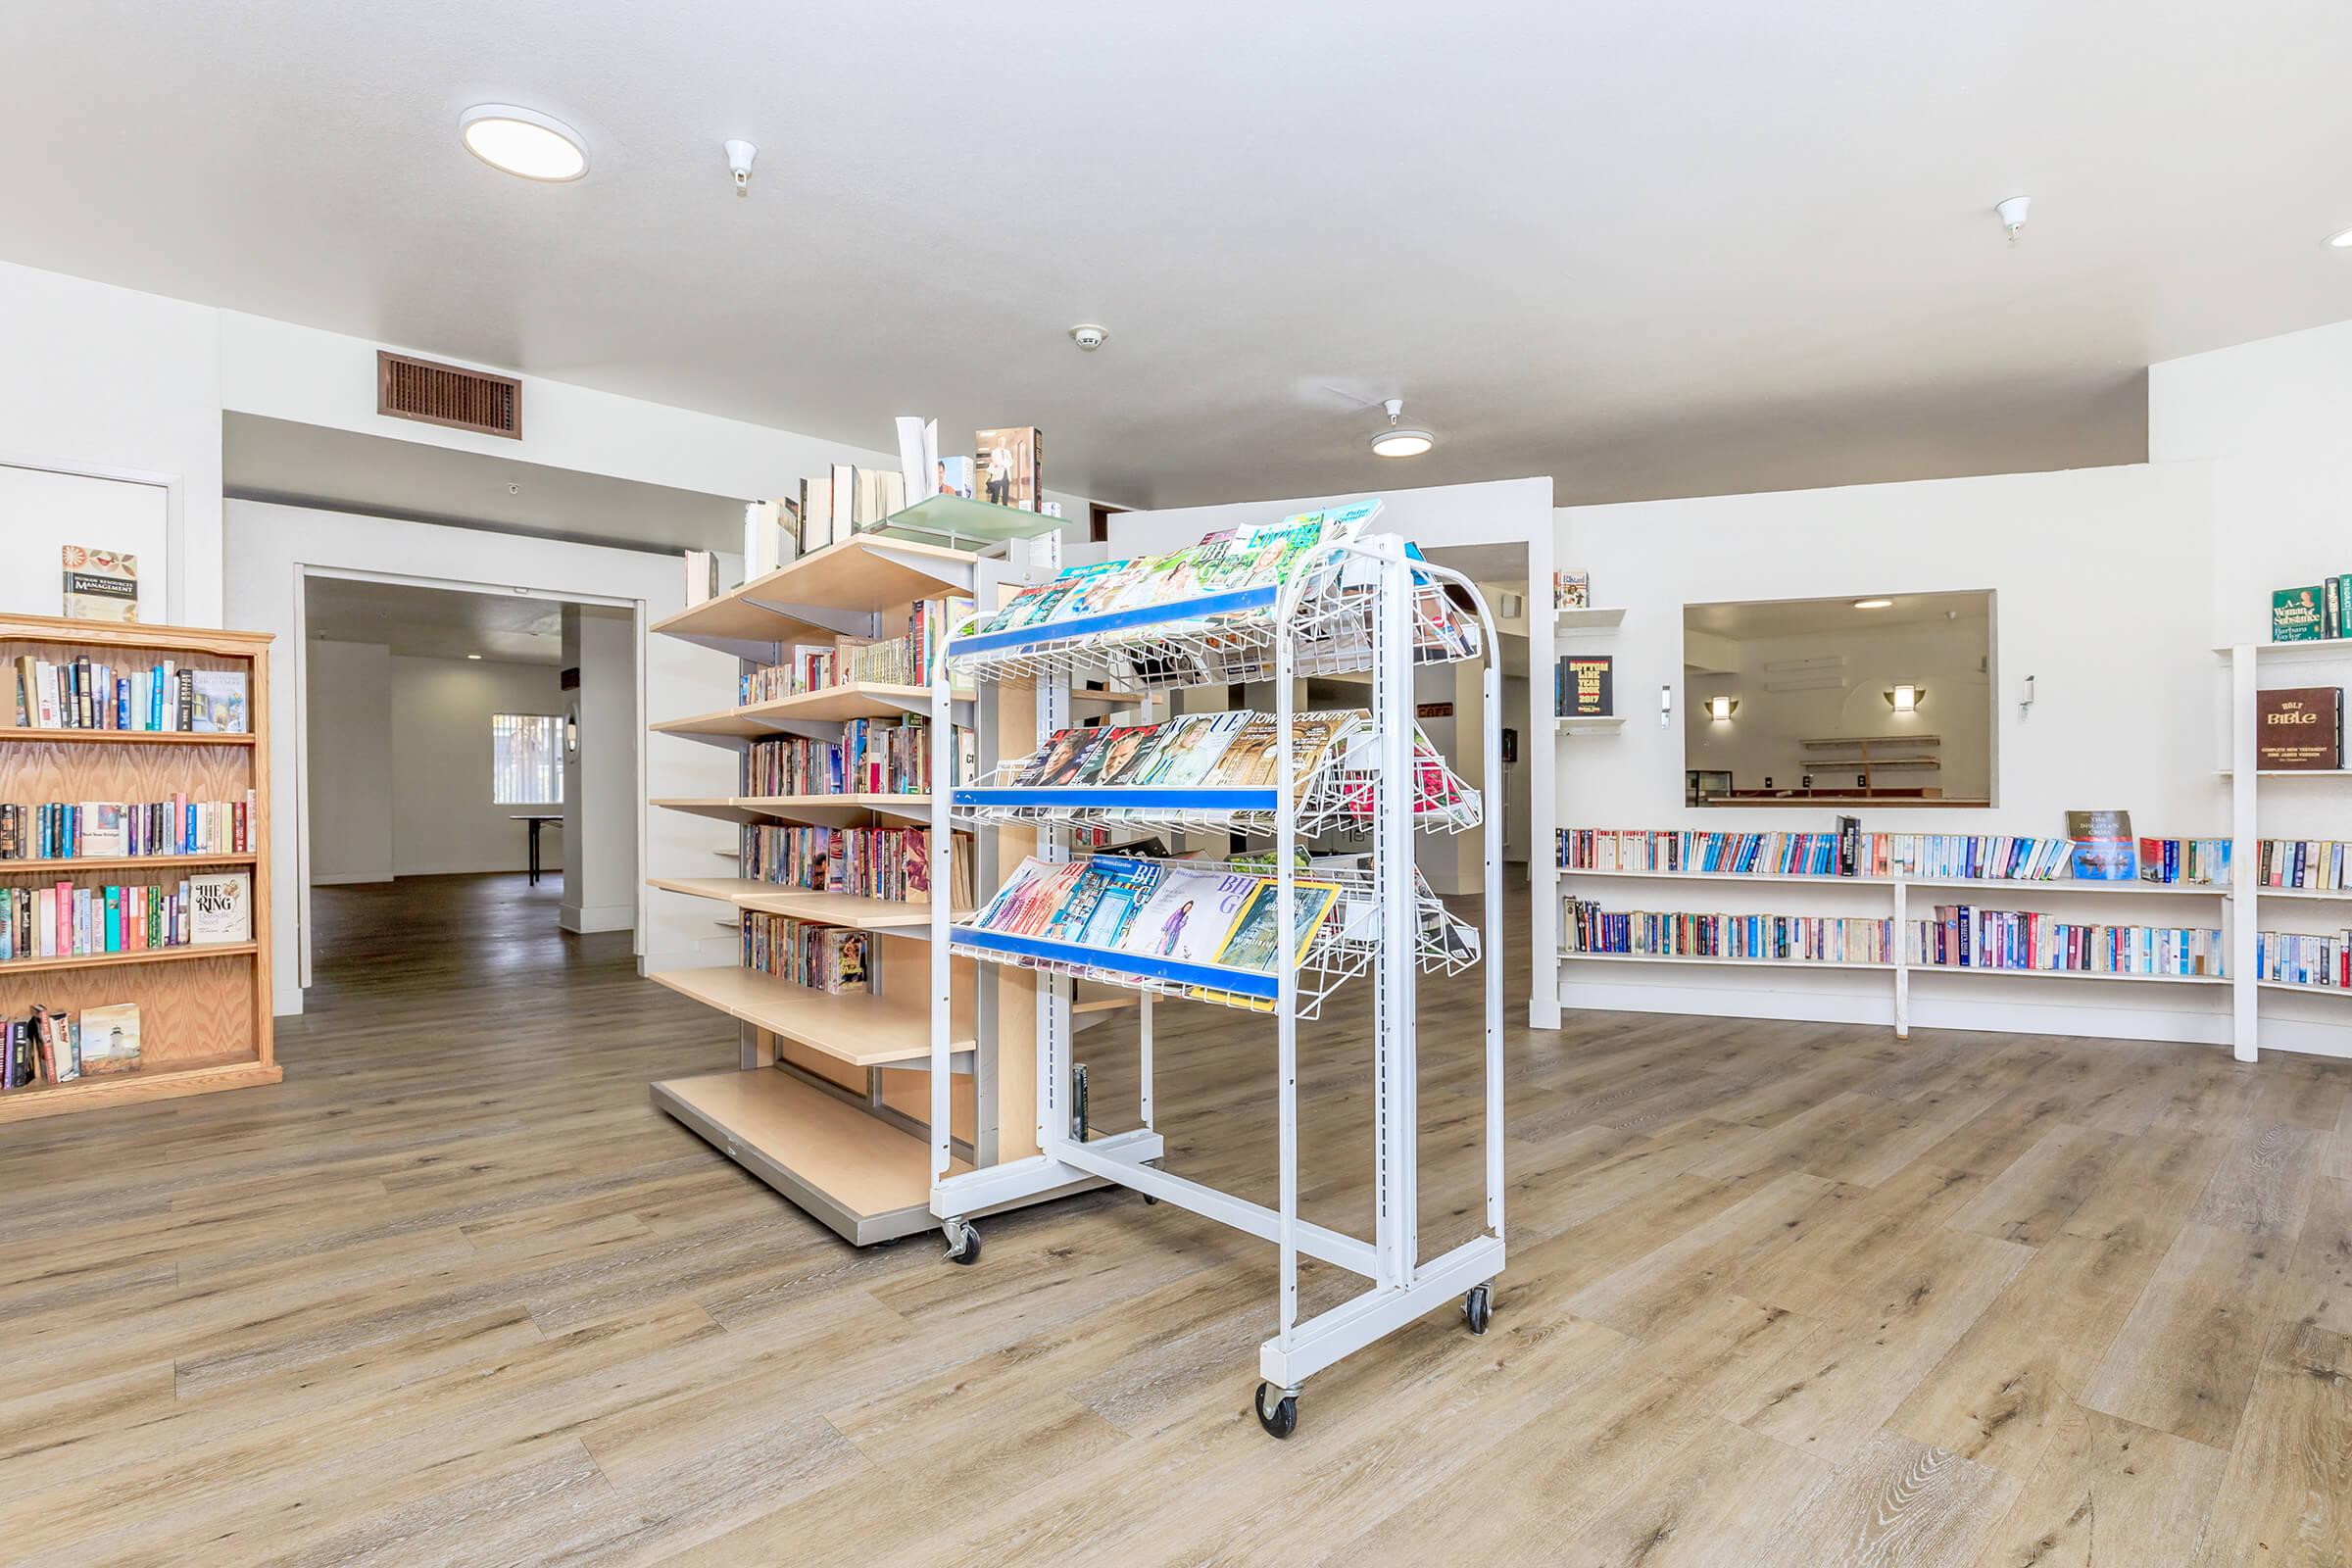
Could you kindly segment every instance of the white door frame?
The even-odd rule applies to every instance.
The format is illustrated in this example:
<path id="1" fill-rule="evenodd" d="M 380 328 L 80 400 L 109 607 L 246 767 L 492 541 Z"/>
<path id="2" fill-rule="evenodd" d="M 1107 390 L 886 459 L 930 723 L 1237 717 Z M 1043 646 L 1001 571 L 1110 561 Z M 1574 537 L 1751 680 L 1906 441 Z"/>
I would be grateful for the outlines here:
<path id="1" fill-rule="evenodd" d="M 298 984 L 306 993 L 313 982 L 313 934 L 312 892 L 309 869 L 312 860 L 308 715 L 308 657 L 307 581 L 315 577 L 451 591 L 511 595 L 565 604 L 589 605 L 629 610 L 632 617 L 632 662 L 640 723 L 633 727 L 632 742 L 636 799 L 646 798 L 646 728 L 645 610 L 643 600 L 456 578 L 297 563 L 294 569 L 294 689 L 291 702 L 296 748 L 296 855 Z M 645 936 L 640 888 L 640 916 L 632 930 L 632 954 L 643 956 Z M 638 866 L 645 865 L 644 814 L 635 813 Z"/>

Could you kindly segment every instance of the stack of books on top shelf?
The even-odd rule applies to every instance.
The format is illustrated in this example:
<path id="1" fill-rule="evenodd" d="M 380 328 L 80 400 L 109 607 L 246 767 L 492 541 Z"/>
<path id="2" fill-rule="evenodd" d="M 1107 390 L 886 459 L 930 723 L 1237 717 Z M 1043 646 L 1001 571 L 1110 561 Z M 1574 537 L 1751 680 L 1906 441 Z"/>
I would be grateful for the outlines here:
<path id="1" fill-rule="evenodd" d="M 907 633 L 879 641 L 841 636 L 826 644 L 797 644 L 779 664 L 753 667 L 739 677 L 739 703 L 746 705 L 852 684 L 926 685 L 940 639 L 949 623 L 969 613 L 972 602 L 962 597 L 915 601 L 909 610 Z"/>
<path id="2" fill-rule="evenodd" d="M 742 966 L 828 994 L 863 993 L 869 989 L 870 937 L 864 932 L 760 911 L 746 911 L 742 917 Z"/>
<path id="3" fill-rule="evenodd" d="M 174 884 L 77 886 L 62 881 L 52 887 L 0 889 L 0 960 L 117 955 L 173 948 L 250 941 L 250 874 L 241 871 L 183 879 Z"/>
<path id="4" fill-rule="evenodd" d="M 1627 955 L 1876 964 L 1893 962 L 1893 922 L 1888 918 L 1819 917 L 1785 914 L 1734 914 L 1690 911 L 1605 910 L 1592 901 L 1567 900 L 1563 927 L 1563 950 L 1569 954 Z"/>
<path id="5" fill-rule="evenodd" d="M 896 721 L 862 718 L 846 722 L 839 743 L 803 737 L 754 741 L 747 747 L 743 774 L 744 793 L 751 796 L 924 795 L 931 789 L 931 729 L 928 721 L 911 717 Z M 956 726 L 957 780 L 968 778 L 974 766 L 974 736 L 968 728 Z"/>
<path id="6" fill-rule="evenodd" d="M 193 670 L 165 660 L 145 668 L 120 668 L 84 656 L 54 662 L 26 655 L 17 657 L 16 725 L 38 729 L 210 733 L 246 733 L 248 726 L 246 676 L 242 671 Z"/>
<path id="7" fill-rule="evenodd" d="M 1937 906 L 1933 919 L 1910 922 L 1909 962 L 1920 966 L 2123 974 L 2219 977 L 2225 973 L 2223 933 L 2217 929 L 2092 924 L 2067 921 L 2046 913 L 1983 909 L 1959 905 Z"/>
<path id="8" fill-rule="evenodd" d="M 147 803 L 87 802 L 83 803 L 0 804 L 0 860 L 249 853 L 254 792 L 248 791 L 242 802 L 198 802 L 177 794 L 168 801 Z"/>
<path id="9" fill-rule="evenodd" d="M 2266 839 L 2261 841 L 2255 880 L 2262 887 L 2309 891 L 2342 891 L 2352 887 L 2346 876 L 2352 871 L 2352 851 L 2344 841 Z"/>
<path id="10" fill-rule="evenodd" d="M 2318 584 L 2274 590 L 2272 597 L 2272 637 L 2277 642 L 2341 639 L 2352 635 L 2352 572 L 2328 577 Z"/>
<path id="11" fill-rule="evenodd" d="M 2352 989 L 2352 928 L 2330 934 L 2319 935 L 2263 931 L 2256 935 L 2256 978 L 2279 984 L 2333 990 Z"/>
<path id="12" fill-rule="evenodd" d="M 35 1006 L 26 1016 L 8 1019 L 0 1029 L 0 1093 L 70 1083 L 84 1077 L 138 1071 L 141 1059 L 140 1008 L 134 1002 L 72 1009 Z"/>
<path id="13" fill-rule="evenodd" d="M 793 889 L 919 904 L 930 899 L 929 829 L 914 827 L 845 828 L 758 824 L 742 828 L 741 863 L 744 877 Z M 956 832 L 952 839 L 952 907 L 969 907 L 973 895 L 970 834 Z"/>
<path id="14" fill-rule="evenodd" d="M 1689 872 L 1790 876 L 2052 881 L 2073 879 L 2076 841 L 2070 838 L 1975 835 L 1861 833 L 1851 828 L 1812 833 L 1586 829 L 1559 829 L 1559 864 L 1562 871 Z M 2230 840 L 2140 839 L 2138 880 L 2162 884 L 2227 885 L 2229 878 Z"/>

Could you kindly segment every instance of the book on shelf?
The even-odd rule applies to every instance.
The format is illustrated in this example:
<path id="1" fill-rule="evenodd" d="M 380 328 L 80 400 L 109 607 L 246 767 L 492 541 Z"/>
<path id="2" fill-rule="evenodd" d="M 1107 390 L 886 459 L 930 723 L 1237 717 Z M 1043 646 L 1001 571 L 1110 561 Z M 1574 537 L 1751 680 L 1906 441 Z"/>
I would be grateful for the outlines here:
<path id="1" fill-rule="evenodd" d="M 0 889 L 0 962 L 50 958 L 105 956 L 190 946 L 194 940 L 190 884 L 183 880 L 169 884 L 106 884 L 81 888 L 64 880 L 47 887 Z"/>
<path id="2" fill-rule="evenodd" d="M 2074 880 L 2075 839 L 2001 835 L 1903 834 L 1862 832 L 1858 819 L 1848 817 L 1836 832 L 1754 832 L 1565 828 L 1558 830 L 1558 865 L 1565 871 L 1663 872 L 1836 878 L 1845 877 L 2048 882 Z M 2152 882 L 2228 885 L 2230 842 L 2223 839 L 2141 839 L 2140 879 Z"/>
<path id="3" fill-rule="evenodd" d="M 836 894 L 895 902 L 927 903 L 930 898 L 929 829 L 921 827 L 852 827 L 760 824 L 746 824 L 741 830 L 740 861 L 743 877 L 800 891 Z M 951 838 L 951 908 L 968 907 L 973 894 L 970 834 L 957 831 Z"/>
<path id="4" fill-rule="evenodd" d="M 250 827 L 257 796 L 250 789 L 242 802 L 195 802 L 181 796 L 154 803 L 82 802 L 78 803 L 0 804 L 0 861 L 251 853 Z"/>
<path id="5" fill-rule="evenodd" d="M 2264 839 L 2257 846 L 2256 881 L 2260 887 L 2303 891 L 2340 891 L 2352 889 L 2352 849 L 2345 841 Z"/>
<path id="6" fill-rule="evenodd" d="M 248 726 L 243 671 L 191 670 L 167 660 L 142 667 L 120 667 L 84 655 L 55 662 L 21 654 L 16 661 L 16 725 L 22 729 L 245 733 Z"/>
<path id="7" fill-rule="evenodd" d="M 905 632 L 888 638 L 860 638 L 843 635 L 826 642 L 794 644 L 777 663 L 752 666 L 738 676 L 738 703 L 745 706 L 859 683 L 909 686 L 928 685 L 932 664 L 948 626 L 968 612 L 972 601 L 961 597 L 913 600 L 907 608 Z"/>
<path id="8" fill-rule="evenodd" d="M 715 552 L 698 550 L 683 551 L 684 576 L 684 605 L 691 607 L 708 602 L 718 595 L 718 558 Z"/>
<path id="9" fill-rule="evenodd" d="M 2340 991 L 2352 988 L 2352 928 L 2319 934 L 2259 931 L 2256 938 L 2255 973 L 2258 979 L 2279 984 Z"/>
<path id="10" fill-rule="evenodd" d="M 896 720 L 861 718 L 845 721 L 839 742 L 801 736 L 753 741 L 745 748 L 741 792 L 752 797 L 857 795 L 925 795 L 932 784 L 932 729 L 927 719 L 911 716 Z M 975 767 L 975 736 L 967 726 L 955 726 L 954 782 L 968 781 Z"/>
<path id="11" fill-rule="evenodd" d="M 2326 633 L 2323 588 L 2317 585 L 2276 589 L 2272 597 L 2272 641 L 2290 642 L 2321 640 Z"/>
<path id="12" fill-rule="evenodd" d="M 749 582 L 772 572 L 796 557 L 797 540 L 790 531 L 785 503 L 773 500 L 756 500 L 745 503 L 743 546 L 745 581 Z M 687 603 L 692 605 L 710 597 L 715 592 L 715 558 L 707 569 L 710 591 L 697 594 L 694 558 L 707 552 L 689 552 Z"/>
<path id="13" fill-rule="evenodd" d="M 141 1061 L 140 1013 L 138 1004 L 113 1004 L 74 1010 L 35 1004 L 23 1016 L 9 1017 L 0 1036 L 0 1092 L 12 1092 L 74 1082 L 80 1078 L 138 1071 Z"/>
<path id="14" fill-rule="evenodd" d="M 1589 572 L 1554 570 L 1553 577 L 1555 610 L 1581 610 L 1591 608 L 1591 582 Z"/>
<path id="15" fill-rule="evenodd" d="M 918 503 L 939 492 L 941 476 L 937 420 L 903 415 L 895 419 L 900 466 L 902 505 Z"/>
<path id="16" fill-rule="evenodd" d="M 1037 512 L 1044 498 L 1042 433 L 1034 427 L 1005 427 L 978 430 L 974 437 L 975 466 L 986 485 L 985 499 L 991 504 Z"/>
<path id="17" fill-rule="evenodd" d="M 870 989 L 871 940 L 866 932 L 761 911 L 744 911 L 741 923 L 743 967 L 831 995 L 865 993 Z"/>
<path id="18" fill-rule="evenodd" d="M 138 622 L 137 558 L 133 554 L 68 544 L 62 547 L 63 585 L 62 613 L 66 618 L 121 623 Z"/>
<path id="19" fill-rule="evenodd" d="M 2269 771 L 2330 771 L 2342 768 L 2342 718 L 2343 695 L 2340 686 L 2260 689 L 2256 695 L 2256 760 L 2258 769 Z"/>
<path id="20" fill-rule="evenodd" d="M 2137 846 L 2128 810 L 2068 810 L 2067 833 L 2074 842 L 2073 868 L 2077 881 L 2127 881 L 2138 877 Z"/>
<path id="21" fill-rule="evenodd" d="M 1893 923 L 1891 918 L 1603 909 L 1596 901 L 1566 900 L 1562 927 L 1562 952 L 1572 955 L 1636 956 L 1837 963 L 1887 963 L 1893 960 Z"/>
<path id="22" fill-rule="evenodd" d="M 251 876 L 243 870 L 191 875 L 184 884 L 189 915 L 189 943 L 198 946 L 237 944 L 252 941 Z"/>
<path id="23" fill-rule="evenodd" d="M 1613 655 L 1573 655 L 1559 659 L 1555 680 L 1555 714 L 1560 717 L 1581 718 L 1614 716 Z"/>
<path id="24" fill-rule="evenodd" d="M 1911 921 L 1908 961 L 1916 966 L 2188 977 L 2220 977 L 2225 973 L 2223 934 L 2219 929 L 2073 922 L 2045 912 L 1993 910 L 1952 904 L 1936 907 L 1933 919 Z"/>

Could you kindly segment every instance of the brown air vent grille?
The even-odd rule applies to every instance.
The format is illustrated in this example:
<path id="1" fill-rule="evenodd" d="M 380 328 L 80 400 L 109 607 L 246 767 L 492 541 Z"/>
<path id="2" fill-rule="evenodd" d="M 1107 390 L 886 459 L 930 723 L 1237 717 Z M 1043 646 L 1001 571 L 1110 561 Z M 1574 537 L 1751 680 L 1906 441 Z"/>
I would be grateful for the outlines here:
<path id="1" fill-rule="evenodd" d="M 516 379 L 378 350 L 378 415 L 423 421 L 474 432 L 520 439 L 520 382 Z"/>

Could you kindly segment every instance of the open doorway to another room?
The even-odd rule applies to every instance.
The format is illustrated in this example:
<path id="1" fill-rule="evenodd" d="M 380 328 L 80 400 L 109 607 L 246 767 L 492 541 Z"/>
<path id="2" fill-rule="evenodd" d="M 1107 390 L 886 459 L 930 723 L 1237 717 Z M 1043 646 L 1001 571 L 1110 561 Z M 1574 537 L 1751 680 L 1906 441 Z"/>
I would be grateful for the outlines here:
<path id="1" fill-rule="evenodd" d="M 1531 727 L 1531 678 L 1528 631 L 1530 556 L 1525 543 L 1497 543 L 1428 549 L 1428 560 L 1467 576 L 1477 584 L 1494 617 L 1501 644 L 1499 660 L 1501 777 L 1485 780 L 1479 738 L 1484 720 L 1480 664 L 1431 663 L 1418 670 L 1415 695 L 1418 720 L 1425 734 L 1469 784 L 1480 790 L 1489 809 L 1499 808 L 1503 824 L 1504 887 L 1515 896 L 1528 888 L 1532 831 L 1531 745 L 1552 742 L 1548 710 L 1541 733 Z M 1462 834 L 1434 849 L 1424 845 L 1421 870 L 1442 893 L 1468 893 L 1478 888 L 1480 845 L 1477 834 Z M 1451 863 L 1432 863 L 1431 855 L 1444 858 L 1450 849 Z"/>
<path id="2" fill-rule="evenodd" d="M 495 971 L 546 962 L 580 943 L 627 952 L 635 919 L 637 673 L 630 609 L 313 571 L 305 574 L 305 889 L 313 964 L 345 968 L 378 945 L 384 929 L 428 927 L 459 971 Z"/>

